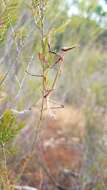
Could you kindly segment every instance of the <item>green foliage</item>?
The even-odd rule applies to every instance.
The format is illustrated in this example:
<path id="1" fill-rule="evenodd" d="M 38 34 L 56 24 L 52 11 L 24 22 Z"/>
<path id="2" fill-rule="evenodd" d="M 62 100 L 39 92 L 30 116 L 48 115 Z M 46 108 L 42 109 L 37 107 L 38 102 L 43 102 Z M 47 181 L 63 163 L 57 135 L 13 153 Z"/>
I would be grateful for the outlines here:
<path id="1" fill-rule="evenodd" d="M 88 51 L 90 51 L 90 55 L 87 55 L 87 75 L 89 76 L 93 74 L 95 72 L 96 72 L 97 69 L 101 63 L 101 56 L 99 51 L 94 49 L 94 51 L 90 50 Z"/>
<path id="2" fill-rule="evenodd" d="M 3 115 L 3 116 L 0 120 L 0 145 L 6 144 L 7 143 L 11 140 L 18 134 L 19 130 L 23 128 L 24 127 L 23 123 L 21 123 L 17 124 L 16 119 L 12 112 L 10 110 L 6 110 Z"/>
<path id="3" fill-rule="evenodd" d="M 78 8 L 78 14 L 74 15 L 68 16 L 69 7 L 66 6 L 67 1 L 53 0 L 49 1 L 47 0 L 43 0 L 43 7 L 40 4 L 39 0 L 26 1 L 22 0 L 0 0 L 0 43 L 4 42 L 3 50 L 1 47 L 0 50 L 0 61 L 5 64 L 0 64 L 0 69 L 3 69 L 3 76 L 0 76 L 0 85 L 4 87 L 3 92 L 8 92 L 8 100 L 4 100 L 7 98 L 2 98 L 5 94 L 0 93 L 0 108 L 2 111 L 2 101 L 4 106 L 5 101 L 10 101 L 20 110 L 36 102 L 40 97 L 43 92 L 42 85 L 42 78 L 37 76 L 42 74 L 42 68 L 44 68 L 45 89 L 50 92 L 54 81 L 56 82 L 54 78 L 58 67 L 51 67 L 55 61 L 56 55 L 49 52 L 48 43 L 52 49 L 56 54 L 64 46 L 71 47 L 74 43 L 81 47 L 73 51 L 65 53 L 64 62 L 62 65 L 61 72 L 63 69 L 64 80 L 60 79 L 58 88 L 55 87 L 55 94 L 58 99 L 71 99 L 69 101 L 72 105 L 81 106 L 86 108 L 85 116 L 86 124 L 84 144 L 85 149 L 86 162 L 84 176 L 92 178 L 101 170 L 98 167 L 100 158 L 102 155 L 101 144 L 100 144 L 102 136 L 102 118 L 96 114 L 100 114 L 100 107 L 106 106 L 107 98 L 107 88 L 106 84 L 107 67 L 106 62 L 107 58 L 106 53 L 107 32 L 104 23 L 106 19 L 106 12 L 104 12 L 103 7 L 99 4 L 97 0 L 83 0 L 77 1 L 76 8 Z M 9 142 L 18 134 L 19 130 L 23 127 L 23 123 L 18 123 L 14 115 L 10 110 L 6 110 L 0 120 L 0 145 L 10 145 Z M 6 73 L 7 69 L 13 63 L 13 67 L 9 71 L 8 76 L 5 81 L 4 73 Z M 29 76 L 24 72 L 27 70 L 34 74 L 35 77 Z M 100 190 L 102 188 L 100 184 L 97 183 L 96 190 Z M 41 12 L 42 8 L 44 15 L 41 16 Z M 16 96 L 19 91 L 20 96 Z M 56 90 L 60 91 L 58 95 Z M 42 42 L 41 41 L 41 36 L 43 37 Z M 13 42 L 11 46 L 10 40 Z M 9 151 L 11 155 L 13 151 Z M 32 55 L 33 55 L 33 59 L 31 60 Z"/>
<path id="4" fill-rule="evenodd" d="M 91 93 L 95 95 L 95 101 L 96 105 L 102 106 L 102 107 L 106 104 L 107 100 L 107 93 L 106 86 L 102 83 L 98 81 L 97 81 L 93 82 L 93 83 L 90 88 L 91 89 Z"/>
<path id="5" fill-rule="evenodd" d="M 71 25 L 70 27 L 74 28 L 71 31 L 72 36 L 73 34 L 73 38 L 78 39 L 78 43 L 80 43 L 84 45 L 88 45 L 87 44 L 91 39 L 91 41 L 96 37 L 98 36 L 101 31 L 101 28 L 97 25 L 95 21 L 82 17 L 78 16 L 73 16 L 72 18 Z"/>
<path id="6" fill-rule="evenodd" d="M 22 4 L 23 1 L 21 0 L 17 1 L 19 0 L 10 0 L 9 2 L 3 1 L 1 3 L 0 8 L 1 12 L 0 17 L 1 24 L 0 29 L 0 42 L 4 41 L 6 36 L 6 34 L 9 28 L 12 27 L 13 27 L 13 26 L 16 22 L 18 19 L 20 11 Z"/>
<path id="7" fill-rule="evenodd" d="M 103 6 L 99 4 L 100 3 L 96 0 L 94 1 L 90 1 L 80 0 L 82 1 L 78 1 L 76 2 L 79 10 L 81 14 L 82 15 L 86 17 L 90 18 L 94 15 L 93 14 L 98 16 L 99 18 L 106 15 L 107 11 L 106 13 L 103 9 Z"/>

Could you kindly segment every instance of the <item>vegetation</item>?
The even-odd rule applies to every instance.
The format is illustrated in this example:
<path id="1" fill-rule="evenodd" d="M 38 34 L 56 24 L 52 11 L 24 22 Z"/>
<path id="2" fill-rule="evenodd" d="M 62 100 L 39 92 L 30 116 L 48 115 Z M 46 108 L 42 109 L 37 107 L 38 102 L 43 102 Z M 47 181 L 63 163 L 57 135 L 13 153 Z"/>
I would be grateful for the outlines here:
<path id="1" fill-rule="evenodd" d="M 21 0 L 0 0 L 0 189 L 7 190 L 21 188 L 15 185 L 22 185 L 33 186 L 39 189 L 59 189 L 63 190 L 67 189 L 94 190 L 106 190 L 107 186 L 107 173 L 106 169 L 107 163 L 107 141 L 106 143 L 107 133 L 106 125 L 107 119 L 107 86 L 106 82 L 107 68 L 106 62 L 107 58 L 107 31 L 106 27 L 107 21 L 107 12 L 103 4 L 107 6 L 107 0 L 98 1 L 72 0 L 73 1 L 47 0 L 29 0 L 25 1 Z"/>

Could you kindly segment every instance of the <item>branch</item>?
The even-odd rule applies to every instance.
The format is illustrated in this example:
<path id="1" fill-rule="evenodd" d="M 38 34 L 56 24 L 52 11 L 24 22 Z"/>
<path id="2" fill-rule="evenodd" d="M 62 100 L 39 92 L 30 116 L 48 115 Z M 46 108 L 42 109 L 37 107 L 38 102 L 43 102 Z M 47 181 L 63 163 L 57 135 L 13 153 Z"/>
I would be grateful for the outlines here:
<path id="1" fill-rule="evenodd" d="M 21 115 L 25 114 L 30 113 L 31 110 L 30 109 L 26 109 L 21 111 L 19 111 L 15 109 L 11 109 L 12 112 L 17 115 Z"/>
<path id="2" fill-rule="evenodd" d="M 2 80 L 0 82 L 0 87 L 1 87 L 7 77 L 7 76 L 9 72 L 9 70 L 4 76 Z"/>
<path id="3" fill-rule="evenodd" d="M 12 187 L 16 189 L 14 190 L 38 190 L 38 189 L 33 187 L 27 186 L 22 186 L 16 185 Z"/>
<path id="4" fill-rule="evenodd" d="M 25 71 L 28 75 L 36 77 L 43 77 L 43 75 L 41 75 L 33 74 L 27 71 L 27 70 Z"/>
<path id="5" fill-rule="evenodd" d="M 15 97 L 16 100 L 19 96 L 23 87 L 25 79 L 26 79 L 26 73 L 25 73 L 22 80 L 20 84 L 20 87 L 18 92 L 16 96 Z M 30 62 L 28 64 L 26 69 L 29 69 L 32 63 L 34 56 L 32 54 Z"/>

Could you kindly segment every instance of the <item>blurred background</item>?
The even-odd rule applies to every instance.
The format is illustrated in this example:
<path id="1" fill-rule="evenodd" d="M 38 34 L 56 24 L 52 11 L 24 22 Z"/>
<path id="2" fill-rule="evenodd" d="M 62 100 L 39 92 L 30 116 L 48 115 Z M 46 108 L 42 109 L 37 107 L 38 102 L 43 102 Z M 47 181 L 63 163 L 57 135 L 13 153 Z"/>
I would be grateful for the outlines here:
<path id="1" fill-rule="evenodd" d="M 63 47 L 71 47 L 77 44 L 77 48 L 66 53 L 64 58 L 64 62 L 62 70 L 62 74 L 58 82 L 53 96 L 71 105 L 80 106 L 86 104 L 89 98 L 93 99 L 91 102 L 95 104 L 97 107 L 106 109 L 107 95 L 107 86 L 106 81 L 107 69 L 106 64 L 107 56 L 106 52 L 107 46 L 107 32 L 106 28 L 107 22 L 107 0 L 92 0 L 88 1 L 82 0 L 74 0 L 59 1 L 52 0 L 48 2 L 46 9 L 44 29 L 46 35 L 48 32 L 51 37 L 51 46 L 53 50 L 58 51 Z M 21 109 L 28 107 L 34 102 L 36 102 L 40 96 L 41 90 L 41 83 L 39 79 L 26 74 L 24 70 L 28 70 L 32 73 L 40 73 L 40 64 L 38 58 L 38 53 L 40 50 L 40 36 L 33 17 L 31 9 L 31 2 L 28 0 L 26 2 L 22 0 L 17 1 L 9 0 L 5 1 L 1 0 L 0 7 L 0 77 L 1 81 L 6 74 L 7 76 L 1 88 L 0 104 L 2 105 L 6 102 L 14 107 Z M 38 20 L 38 17 L 34 18 Z"/>
<path id="2" fill-rule="evenodd" d="M 81 170 L 81 174 L 85 182 L 89 180 L 95 176 L 100 177 L 101 181 L 97 183 L 96 190 L 106 190 L 107 184 L 102 178 L 103 174 L 107 182 L 107 172 L 106 168 L 107 164 L 107 98 L 107 0 L 51 0 L 47 2 L 44 21 L 44 31 L 46 42 L 48 40 L 53 51 L 59 52 L 61 48 L 76 46 L 76 48 L 66 52 L 64 58 L 64 62 L 62 63 L 61 74 L 58 80 L 51 98 L 70 107 L 62 113 L 62 115 L 57 127 L 62 126 L 66 123 L 65 128 L 65 134 L 68 127 L 71 127 L 71 134 L 68 129 L 67 139 L 68 137 L 72 139 L 73 130 L 78 130 L 78 124 L 81 119 L 80 112 L 83 112 L 85 119 L 85 124 L 82 122 L 85 126 L 85 134 L 82 142 L 78 141 L 77 146 L 83 148 L 78 150 L 83 153 L 84 164 Z M 38 57 L 38 53 L 41 52 L 41 41 L 40 32 L 37 26 L 39 26 L 39 21 L 38 12 L 32 12 L 32 3 L 34 5 L 40 1 L 36 0 L 25 0 L 0 0 L 0 118 L 7 108 L 15 109 L 19 111 L 27 109 L 36 104 L 41 97 L 42 87 L 42 83 L 39 77 L 34 77 L 25 73 L 26 70 L 33 74 L 41 74 L 41 68 L 40 61 Z M 55 68 L 49 73 L 48 83 L 51 84 L 53 75 Z M 32 133 L 25 133 L 28 139 L 26 146 L 28 149 L 29 141 L 29 135 L 32 139 Z M 54 136 L 57 132 L 53 131 L 49 133 Z M 32 126 L 35 124 L 29 124 L 27 119 L 26 125 Z M 67 123 L 65 121 L 67 115 L 69 115 Z M 23 134 L 20 141 L 18 142 L 23 142 Z M 103 161 L 103 166 L 99 168 L 99 166 Z M 67 156 L 65 151 L 62 157 Z M 75 107 L 76 111 L 70 110 Z M 73 123 L 73 118 L 76 121 Z M 58 151 L 55 155 L 59 153 L 59 148 Z M 60 114 L 58 110 L 57 114 Z M 69 161 L 72 155 L 71 153 Z"/>

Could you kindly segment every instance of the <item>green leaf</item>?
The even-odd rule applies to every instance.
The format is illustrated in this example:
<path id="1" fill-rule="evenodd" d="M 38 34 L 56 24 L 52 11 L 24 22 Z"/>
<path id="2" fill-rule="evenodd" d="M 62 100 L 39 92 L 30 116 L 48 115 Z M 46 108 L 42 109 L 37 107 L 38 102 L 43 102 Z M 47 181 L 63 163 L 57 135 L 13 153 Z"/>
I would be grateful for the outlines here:
<path id="1" fill-rule="evenodd" d="M 103 11 L 103 9 L 101 5 L 97 5 L 96 10 L 95 10 L 98 15 L 101 15 Z"/>
<path id="2" fill-rule="evenodd" d="M 16 121 L 16 119 L 12 112 L 10 110 L 6 110 L 3 115 L 3 116 L 0 121 L 0 145 L 5 144 L 11 140 L 16 136 L 20 129 L 21 129 L 25 126 L 24 125 L 23 123 L 19 123 L 19 125 Z"/>
<path id="3" fill-rule="evenodd" d="M 5 39 L 6 34 L 9 28 L 13 26 L 16 22 L 18 20 L 21 7 L 23 1 L 21 0 L 17 1 L 19 0 L 10 0 L 9 2 L 4 4 L 2 9 L 1 12 L 0 16 L 0 20 L 2 23 L 1 27 L 0 28 L 0 42 L 4 41 Z M 2 2 L 1 4 L 3 4 Z"/>

